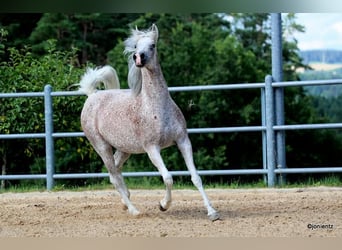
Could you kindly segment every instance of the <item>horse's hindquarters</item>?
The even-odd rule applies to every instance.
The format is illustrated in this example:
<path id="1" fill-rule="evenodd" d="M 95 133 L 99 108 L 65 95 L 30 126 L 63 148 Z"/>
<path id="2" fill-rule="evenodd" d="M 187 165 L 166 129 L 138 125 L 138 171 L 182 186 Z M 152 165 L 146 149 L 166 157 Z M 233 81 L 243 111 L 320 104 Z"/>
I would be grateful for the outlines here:
<path id="1" fill-rule="evenodd" d="M 94 145 L 99 141 L 103 142 L 104 141 L 120 151 L 130 153 L 142 153 L 145 152 L 141 143 L 139 131 L 136 130 L 136 123 L 139 123 L 137 116 L 137 111 L 132 112 L 133 107 L 138 107 L 136 101 L 131 94 L 125 91 L 117 90 L 112 90 L 110 91 L 100 91 L 89 96 L 84 105 L 81 116 L 81 123 L 83 130 L 90 142 Z"/>

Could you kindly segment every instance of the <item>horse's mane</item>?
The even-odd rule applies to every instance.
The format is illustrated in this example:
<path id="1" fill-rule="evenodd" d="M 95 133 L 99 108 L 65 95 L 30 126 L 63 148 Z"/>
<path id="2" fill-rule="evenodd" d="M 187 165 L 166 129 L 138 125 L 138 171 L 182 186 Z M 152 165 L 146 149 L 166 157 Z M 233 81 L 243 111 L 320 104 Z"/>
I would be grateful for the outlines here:
<path id="1" fill-rule="evenodd" d="M 133 58 L 133 54 L 130 54 L 128 58 L 128 65 L 129 69 L 128 74 L 128 85 L 135 97 L 136 96 L 139 94 L 140 94 L 142 86 L 142 77 L 141 68 L 135 66 L 135 64 Z"/>
<path id="2" fill-rule="evenodd" d="M 124 54 L 128 54 L 128 65 L 129 69 L 128 76 L 128 82 L 129 88 L 131 88 L 134 95 L 136 96 L 141 92 L 142 84 L 142 77 L 141 68 L 135 66 L 134 60 L 133 59 L 133 55 L 135 51 L 138 40 L 142 37 L 153 36 L 151 37 L 155 36 L 155 34 L 153 30 L 149 29 L 150 30 L 141 31 L 136 28 L 131 30 L 131 36 L 127 38 L 124 42 L 125 47 Z"/>

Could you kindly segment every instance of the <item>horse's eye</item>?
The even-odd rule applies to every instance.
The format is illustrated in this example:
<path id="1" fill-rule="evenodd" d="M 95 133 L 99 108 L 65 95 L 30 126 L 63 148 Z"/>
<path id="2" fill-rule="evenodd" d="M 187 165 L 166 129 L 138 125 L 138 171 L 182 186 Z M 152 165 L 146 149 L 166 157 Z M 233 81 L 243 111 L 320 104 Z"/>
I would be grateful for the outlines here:
<path id="1" fill-rule="evenodd" d="M 151 50 L 155 48 L 155 44 L 152 44 L 151 46 Z"/>

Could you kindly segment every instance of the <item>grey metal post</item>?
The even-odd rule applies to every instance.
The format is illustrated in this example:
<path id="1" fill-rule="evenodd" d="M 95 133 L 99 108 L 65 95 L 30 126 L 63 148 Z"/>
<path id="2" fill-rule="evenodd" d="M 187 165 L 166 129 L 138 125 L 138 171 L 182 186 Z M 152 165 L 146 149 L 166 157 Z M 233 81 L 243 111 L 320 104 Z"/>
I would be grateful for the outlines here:
<path id="1" fill-rule="evenodd" d="M 266 125 L 266 103 L 265 92 L 265 88 L 261 88 L 261 122 L 263 127 L 267 126 Z M 266 132 L 264 129 L 262 132 L 262 159 L 263 169 L 267 169 L 267 155 L 266 151 L 267 151 Z M 267 183 L 267 175 L 265 175 L 263 176 L 264 182 L 266 185 Z"/>
<path id="2" fill-rule="evenodd" d="M 53 117 L 52 100 L 51 91 L 52 93 L 52 88 L 49 84 L 44 87 L 44 98 L 45 120 L 45 134 L 46 156 L 46 184 L 47 190 L 51 190 L 52 189 L 54 185 L 54 181 L 53 177 L 54 173 L 54 142 L 52 134 L 53 134 Z"/>
<path id="3" fill-rule="evenodd" d="M 281 82 L 283 79 L 283 72 L 282 41 L 282 34 L 281 13 L 271 13 L 272 37 L 272 76 L 274 82 Z M 285 131 L 276 131 L 276 150 L 277 168 L 286 168 L 286 163 L 285 140 Z M 284 125 L 284 90 L 281 86 L 275 89 L 275 125 Z M 285 176 L 281 175 L 279 179 L 279 184 L 285 183 Z"/>
<path id="4" fill-rule="evenodd" d="M 274 127 L 274 96 L 272 84 L 272 76 L 268 75 L 265 79 L 265 83 L 266 115 L 266 135 L 267 153 L 266 157 L 267 165 L 267 173 L 268 187 L 273 187 L 275 184 L 275 176 L 276 178 L 275 171 L 275 139 L 273 125 Z"/>

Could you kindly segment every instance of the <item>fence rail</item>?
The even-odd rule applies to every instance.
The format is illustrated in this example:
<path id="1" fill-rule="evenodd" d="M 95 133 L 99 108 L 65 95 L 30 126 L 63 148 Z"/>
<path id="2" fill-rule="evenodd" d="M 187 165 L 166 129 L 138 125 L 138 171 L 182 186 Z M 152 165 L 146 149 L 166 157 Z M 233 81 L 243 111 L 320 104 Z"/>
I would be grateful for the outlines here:
<path id="1" fill-rule="evenodd" d="M 304 86 L 342 84 L 342 79 L 336 80 L 312 81 L 272 82 L 272 76 L 267 76 L 264 83 L 250 83 L 197 86 L 169 87 L 170 92 L 222 90 L 251 89 L 261 89 L 261 102 L 262 124 L 258 126 L 223 127 L 209 128 L 189 128 L 187 133 L 220 133 L 243 132 L 261 132 L 262 138 L 262 145 L 263 163 L 260 169 L 241 169 L 219 170 L 198 170 L 199 175 L 263 175 L 267 177 L 267 182 L 270 187 L 275 185 L 277 175 L 288 174 L 311 173 L 321 173 L 342 172 L 342 167 L 296 168 L 277 168 L 278 165 L 276 157 L 276 139 L 275 132 L 280 131 L 307 129 L 342 129 L 342 123 L 310 124 L 280 125 L 275 125 L 274 120 L 277 111 L 274 104 L 274 94 L 277 88 L 287 87 Z M 25 93 L 0 93 L 0 98 L 31 98 L 44 97 L 45 121 L 45 133 L 0 134 L 0 139 L 4 140 L 13 139 L 44 138 L 46 145 L 46 174 L 1 175 L 0 180 L 44 179 L 46 180 L 48 190 L 53 189 L 55 179 L 94 178 L 105 178 L 109 176 L 108 173 L 80 173 L 56 174 L 54 171 L 54 138 L 73 137 L 84 137 L 84 132 L 53 132 L 53 121 L 52 98 L 58 96 L 78 96 L 83 94 L 76 91 L 63 91 L 53 92 L 51 86 L 46 85 L 43 92 Z M 158 171 L 151 171 L 149 172 L 124 172 L 122 176 L 129 177 L 154 176 L 159 176 Z M 174 176 L 185 176 L 190 175 L 188 171 L 169 171 Z"/>
<path id="2" fill-rule="evenodd" d="M 233 90 L 236 89 L 261 89 L 261 126 L 255 126 L 229 127 L 207 128 L 189 128 L 188 133 L 219 133 L 242 132 L 256 132 L 260 131 L 262 136 L 262 157 L 263 161 L 261 169 L 229 170 L 204 170 L 198 171 L 200 175 L 233 175 L 256 174 L 267 176 L 265 180 L 270 187 L 275 186 L 277 175 L 282 177 L 286 174 L 311 173 L 342 172 L 342 167 L 308 168 L 286 168 L 285 141 L 285 131 L 289 130 L 310 129 L 342 129 L 342 123 L 314 124 L 306 124 L 284 125 L 284 88 L 291 87 L 342 84 L 342 79 L 332 80 L 302 81 L 282 82 L 282 54 L 281 17 L 280 13 L 271 13 L 272 56 L 272 76 L 266 76 L 264 83 L 247 83 L 225 84 L 179 87 L 169 87 L 170 92 L 183 91 Z M 1 134 L 0 135 L 0 140 L 15 139 L 38 138 L 45 138 L 46 152 L 46 174 L 32 175 L 0 175 L 0 180 L 29 179 L 46 179 L 47 187 L 48 191 L 53 188 L 55 179 L 76 178 L 99 178 L 108 177 L 108 174 L 103 173 L 57 174 L 54 171 L 54 138 L 69 137 L 79 137 L 85 135 L 81 132 L 59 132 L 57 133 L 53 131 L 52 108 L 52 98 L 58 96 L 76 96 L 82 94 L 74 90 L 66 92 L 60 91 L 52 92 L 52 87 L 48 85 L 44 87 L 44 92 L 28 93 L 0 93 L 0 98 L 44 98 L 45 122 L 45 133 Z M 159 172 L 135 172 L 133 173 L 123 173 L 124 176 L 159 176 Z M 171 175 L 189 175 L 188 171 L 171 171 Z"/>

